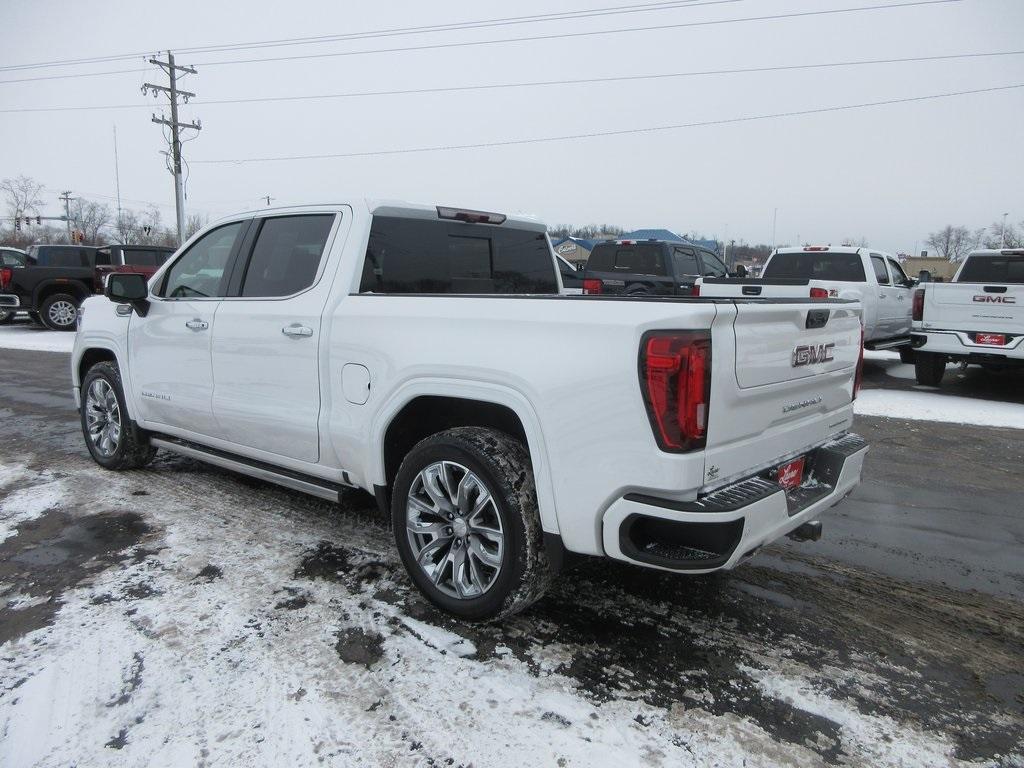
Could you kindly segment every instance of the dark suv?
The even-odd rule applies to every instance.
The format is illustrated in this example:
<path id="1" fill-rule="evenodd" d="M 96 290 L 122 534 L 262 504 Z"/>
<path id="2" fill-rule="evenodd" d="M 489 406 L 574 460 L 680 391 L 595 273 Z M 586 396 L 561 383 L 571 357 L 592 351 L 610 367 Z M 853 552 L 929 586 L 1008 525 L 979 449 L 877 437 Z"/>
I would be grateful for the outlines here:
<path id="1" fill-rule="evenodd" d="M 583 290 L 584 294 L 657 295 L 690 295 L 695 281 L 700 277 L 725 277 L 729 274 L 724 263 L 712 252 L 689 243 L 657 240 L 608 240 L 595 246 L 586 264 L 583 276 Z"/>

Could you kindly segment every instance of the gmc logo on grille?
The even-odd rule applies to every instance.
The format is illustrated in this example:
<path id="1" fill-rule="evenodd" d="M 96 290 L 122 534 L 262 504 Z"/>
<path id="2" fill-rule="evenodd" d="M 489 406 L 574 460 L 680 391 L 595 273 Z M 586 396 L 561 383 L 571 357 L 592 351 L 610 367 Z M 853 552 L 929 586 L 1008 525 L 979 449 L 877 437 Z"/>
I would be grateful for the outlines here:
<path id="1" fill-rule="evenodd" d="M 1016 304 L 1016 297 L 1012 296 L 994 295 L 973 295 L 973 302 L 984 303 L 991 303 L 1012 304 Z"/>
<path id="2" fill-rule="evenodd" d="M 797 367 L 812 364 L 828 362 L 834 359 L 833 355 L 835 343 L 826 343 L 828 344 L 810 345 L 803 345 L 797 346 L 794 350 L 792 360 L 792 366 Z"/>

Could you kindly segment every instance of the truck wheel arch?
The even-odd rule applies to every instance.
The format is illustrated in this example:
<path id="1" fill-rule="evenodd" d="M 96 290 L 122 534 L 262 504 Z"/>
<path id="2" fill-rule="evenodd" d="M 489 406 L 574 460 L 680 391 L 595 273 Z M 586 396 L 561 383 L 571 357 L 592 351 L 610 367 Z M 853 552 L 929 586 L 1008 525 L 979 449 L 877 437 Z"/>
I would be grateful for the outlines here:
<path id="1" fill-rule="evenodd" d="M 559 533 L 547 454 L 538 418 L 530 402 L 519 393 L 501 386 L 486 384 L 446 382 L 440 387 L 435 379 L 433 385 L 413 382 L 395 395 L 378 413 L 371 430 L 373 464 L 366 475 L 372 479 L 378 503 L 389 503 L 390 488 L 403 458 L 419 440 L 441 431 L 459 426 L 482 426 L 501 430 L 523 441 L 529 453 L 533 467 L 540 514 L 544 532 Z"/>
<path id="2" fill-rule="evenodd" d="M 66 293 L 75 297 L 80 303 L 91 295 L 81 284 L 75 281 L 61 282 L 51 280 L 42 283 L 36 287 L 33 293 L 33 306 L 38 308 L 45 299 L 50 295 L 54 293 Z"/>

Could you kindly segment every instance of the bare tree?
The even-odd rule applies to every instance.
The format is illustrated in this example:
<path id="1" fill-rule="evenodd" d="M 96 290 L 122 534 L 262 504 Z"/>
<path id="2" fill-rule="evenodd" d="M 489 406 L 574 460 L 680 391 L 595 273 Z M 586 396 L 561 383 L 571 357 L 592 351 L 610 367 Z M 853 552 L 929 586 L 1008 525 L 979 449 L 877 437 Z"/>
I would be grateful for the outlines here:
<path id="1" fill-rule="evenodd" d="M 953 261 L 959 261 L 968 254 L 975 244 L 975 236 L 966 227 L 948 225 L 942 229 L 930 234 L 924 242 L 938 253 L 940 257 Z"/>
<path id="2" fill-rule="evenodd" d="M 9 214 L 13 218 L 29 215 L 39 215 L 41 208 L 45 203 L 41 196 L 44 186 L 29 177 L 22 175 L 14 178 L 4 178 L 0 184 L 0 189 L 3 193 L 8 207 Z"/>
<path id="3" fill-rule="evenodd" d="M 187 216 L 185 224 L 184 237 L 186 240 L 208 224 L 209 220 L 208 216 L 202 214 L 194 213 Z"/>
<path id="4" fill-rule="evenodd" d="M 1019 248 L 1024 247 L 1024 221 L 1019 222 L 1019 224 L 1007 223 L 1004 230 L 1002 221 L 996 221 L 985 230 L 981 230 L 983 234 L 981 246 L 986 248 L 997 249 L 1001 247 L 1010 248 Z"/>
<path id="5" fill-rule="evenodd" d="M 78 197 L 71 206 L 71 217 L 74 227 L 83 232 L 85 244 L 100 245 L 100 230 L 111 223 L 111 211 L 109 205 L 93 202 Z"/>

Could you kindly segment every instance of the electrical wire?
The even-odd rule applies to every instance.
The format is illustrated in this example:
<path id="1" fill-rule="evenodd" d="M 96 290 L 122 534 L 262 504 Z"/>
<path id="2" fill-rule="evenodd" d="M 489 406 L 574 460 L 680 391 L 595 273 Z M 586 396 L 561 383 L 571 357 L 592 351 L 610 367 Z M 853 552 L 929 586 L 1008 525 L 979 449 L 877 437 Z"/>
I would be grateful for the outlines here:
<path id="1" fill-rule="evenodd" d="M 714 126 L 864 109 L 898 104 L 929 101 L 968 95 L 1005 91 L 1024 88 L 1022 84 L 1016 84 L 852 104 L 764 114 L 641 128 L 600 131 L 575 134 L 463 144 L 443 145 L 356 152 L 227 159 L 193 159 L 193 164 L 243 164 L 247 163 L 354 158 L 487 148 L 568 141 L 605 137 L 672 131 L 693 128 Z"/>
<path id="2" fill-rule="evenodd" d="M 551 21 L 666 10 L 681 8 L 738 3 L 748 0 L 665 0 L 658 2 L 559 12 L 410 27 L 404 27 L 297 38 L 287 38 L 239 43 L 173 48 L 178 54 L 203 53 L 325 43 L 406 35 L 523 24 Z M 0 71 L 11 71 L 127 60 L 137 57 L 150 55 L 150 51 L 130 53 L 0 66 Z"/>
<path id="3" fill-rule="evenodd" d="M 189 107 L 199 106 L 287 102 L 334 99 L 446 93 L 470 91 L 623 82 L 677 78 L 807 70 L 907 63 L 915 63 L 1023 55 L 1024 50 L 1010 51 L 969 53 L 817 63 L 662 73 L 585 78 L 435 87 L 323 94 L 239 98 L 212 100 L 190 100 Z M 16 108 L 0 108 L 0 114 L 16 113 L 136 109 L 152 109 L 153 105 L 144 103 Z"/>
<path id="4" fill-rule="evenodd" d="M 636 32 L 660 31 L 673 29 L 696 28 L 729 24 L 771 21 L 903 8 L 939 5 L 963 2 L 963 0 L 910 0 L 906 2 L 786 13 L 747 17 L 631 27 L 603 30 L 557 33 L 509 38 L 431 44 L 327 53 L 200 62 L 193 66 L 210 67 L 257 63 L 269 63 L 302 60 L 307 60 L 386 53 L 396 53 L 426 50 L 436 50 L 560 39 L 573 39 Z"/>

